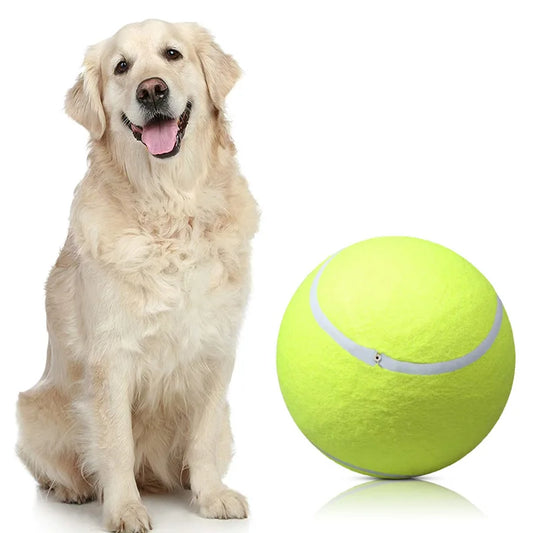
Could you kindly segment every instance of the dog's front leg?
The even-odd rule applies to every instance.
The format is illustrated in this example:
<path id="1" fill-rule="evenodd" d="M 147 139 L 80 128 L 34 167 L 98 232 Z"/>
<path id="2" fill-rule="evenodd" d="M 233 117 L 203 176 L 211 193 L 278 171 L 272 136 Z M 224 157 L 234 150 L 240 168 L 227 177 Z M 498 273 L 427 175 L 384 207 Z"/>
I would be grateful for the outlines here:
<path id="1" fill-rule="evenodd" d="M 96 473 L 98 481 L 103 492 L 104 518 L 105 527 L 111 531 L 117 531 L 129 533 L 143 533 L 151 529 L 149 518 L 146 510 L 141 501 L 134 477 L 134 444 L 132 432 L 131 409 L 131 380 L 127 370 L 132 366 L 122 359 L 125 364 L 120 364 L 122 357 L 116 354 L 111 362 L 102 359 L 89 365 L 86 376 L 89 391 L 88 406 L 88 433 L 90 441 L 87 459 Z"/>
<path id="2" fill-rule="evenodd" d="M 229 431 L 228 411 L 226 403 L 226 390 L 231 374 L 231 366 L 229 362 L 224 369 L 212 370 L 209 381 L 209 389 L 205 391 L 205 401 L 197 407 L 191 422 L 191 432 L 186 455 L 186 461 L 189 468 L 191 489 L 195 500 L 199 507 L 201 515 L 207 518 L 217 518 L 221 519 L 236 518 L 246 518 L 248 513 L 248 505 L 245 497 L 239 493 L 230 489 L 222 483 L 220 469 L 217 463 L 217 450 L 221 436 L 225 431 Z M 223 438 L 229 439 L 229 435 Z"/>

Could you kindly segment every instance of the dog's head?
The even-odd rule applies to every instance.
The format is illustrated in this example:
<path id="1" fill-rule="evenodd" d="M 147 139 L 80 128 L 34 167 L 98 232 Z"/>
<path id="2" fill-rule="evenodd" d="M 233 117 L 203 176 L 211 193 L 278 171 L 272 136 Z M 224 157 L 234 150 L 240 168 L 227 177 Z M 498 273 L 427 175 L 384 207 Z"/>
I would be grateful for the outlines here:
<path id="1" fill-rule="evenodd" d="M 222 110 L 225 97 L 239 76 L 240 70 L 236 62 L 216 45 L 207 31 L 196 24 L 190 23 L 174 24 L 153 20 L 127 25 L 111 38 L 89 48 L 84 61 L 84 71 L 66 96 L 66 111 L 74 119 L 88 129 L 93 139 L 98 140 L 107 135 L 120 151 L 142 150 L 151 157 L 170 158 L 177 155 L 190 130 L 199 128 L 213 112 Z"/>

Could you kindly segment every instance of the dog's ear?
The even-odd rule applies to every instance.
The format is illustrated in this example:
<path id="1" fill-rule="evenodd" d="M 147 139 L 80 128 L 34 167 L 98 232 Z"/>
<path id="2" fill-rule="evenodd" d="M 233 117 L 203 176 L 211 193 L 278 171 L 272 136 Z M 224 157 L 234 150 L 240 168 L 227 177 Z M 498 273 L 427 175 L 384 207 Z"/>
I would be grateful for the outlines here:
<path id="1" fill-rule="evenodd" d="M 101 74 L 99 56 L 99 44 L 89 48 L 84 59 L 84 72 L 80 74 L 75 84 L 67 93 L 65 103 L 65 109 L 68 115 L 87 129 L 90 133 L 92 138 L 98 140 L 103 136 L 106 126 L 106 119 L 101 96 Z"/>
<path id="2" fill-rule="evenodd" d="M 191 23 L 190 26 L 193 30 L 195 35 L 196 50 L 201 63 L 209 94 L 214 106 L 219 110 L 223 109 L 225 98 L 236 82 L 241 74 L 241 70 L 236 61 L 229 55 L 224 53 L 214 41 L 210 33 L 205 29 L 195 23 Z"/>

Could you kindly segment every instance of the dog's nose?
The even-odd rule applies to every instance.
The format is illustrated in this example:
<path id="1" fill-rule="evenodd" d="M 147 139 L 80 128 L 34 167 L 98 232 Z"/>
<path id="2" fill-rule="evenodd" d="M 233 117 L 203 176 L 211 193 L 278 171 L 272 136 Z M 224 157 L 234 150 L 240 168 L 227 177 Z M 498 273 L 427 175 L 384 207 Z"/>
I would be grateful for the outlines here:
<path id="1" fill-rule="evenodd" d="M 167 99 L 169 91 L 167 84 L 160 78 L 154 77 L 142 81 L 137 88 L 136 95 L 137 100 L 141 105 L 152 108 L 156 107 Z"/>

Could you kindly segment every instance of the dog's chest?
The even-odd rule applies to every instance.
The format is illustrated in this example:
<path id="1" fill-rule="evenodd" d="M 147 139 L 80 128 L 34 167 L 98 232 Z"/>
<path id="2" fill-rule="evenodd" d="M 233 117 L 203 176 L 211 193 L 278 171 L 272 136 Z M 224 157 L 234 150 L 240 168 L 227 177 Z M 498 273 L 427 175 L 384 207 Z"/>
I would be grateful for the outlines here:
<path id="1" fill-rule="evenodd" d="M 148 266 L 149 275 L 144 274 L 135 294 L 139 316 L 142 324 L 143 344 L 152 353 L 159 351 L 164 360 L 169 360 L 165 350 L 196 353 L 204 346 L 226 345 L 230 343 L 239 322 L 248 290 L 248 262 L 245 242 L 239 235 L 238 229 L 222 216 L 206 218 L 186 216 L 181 218 L 173 217 L 162 217 L 158 220 L 145 221 L 143 229 L 151 236 L 150 249 L 154 263 Z"/>

